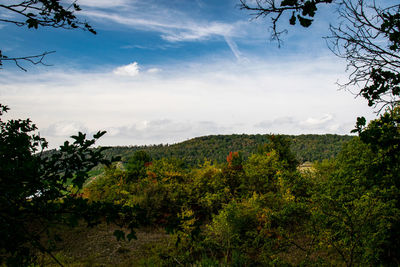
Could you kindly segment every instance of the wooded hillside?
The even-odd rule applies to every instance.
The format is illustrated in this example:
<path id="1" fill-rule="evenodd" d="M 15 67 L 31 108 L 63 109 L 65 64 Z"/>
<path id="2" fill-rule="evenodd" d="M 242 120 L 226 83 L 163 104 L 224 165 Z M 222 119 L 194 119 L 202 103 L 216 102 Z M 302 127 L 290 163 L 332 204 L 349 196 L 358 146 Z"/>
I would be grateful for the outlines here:
<path id="1" fill-rule="evenodd" d="M 104 152 L 107 157 L 117 156 L 121 156 L 122 160 L 126 161 L 132 156 L 135 151 L 142 150 L 146 151 L 153 159 L 170 158 L 175 158 L 184 159 L 186 164 L 193 166 L 202 163 L 206 159 L 220 163 L 225 162 L 228 154 L 232 151 L 241 151 L 245 159 L 252 153 L 257 152 L 258 147 L 268 142 L 268 134 L 261 135 L 261 134 L 254 135 L 242 134 L 233 134 L 231 135 L 213 135 L 194 138 L 180 143 L 169 145 L 131 146 L 125 146 L 111 147 Z M 291 149 L 301 163 L 308 161 L 312 162 L 335 157 L 341 149 L 344 143 L 349 141 L 354 137 L 346 135 L 331 135 L 333 134 L 319 135 L 310 134 L 306 135 L 283 135 L 291 142 Z"/>

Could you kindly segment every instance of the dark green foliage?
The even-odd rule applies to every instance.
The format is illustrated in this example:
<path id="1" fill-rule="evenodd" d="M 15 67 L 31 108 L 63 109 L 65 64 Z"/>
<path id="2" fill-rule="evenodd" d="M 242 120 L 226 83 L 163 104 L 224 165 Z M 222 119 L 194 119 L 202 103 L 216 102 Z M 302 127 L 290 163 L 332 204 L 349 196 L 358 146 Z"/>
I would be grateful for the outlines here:
<path id="1" fill-rule="evenodd" d="M 283 162 L 285 166 L 284 167 L 290 170 L 296 170 L 299 164 L 298 160 L 297 160 L 295 155 L 291 152 L 290 145 L 290 141 L 289 141 L 282 135 L 271 135 L 267 138 L 269 139 L 269 143 L 265 144 L 264 145 L 259 147 L 259 153 L 266 153 L 270 152 L 274 150 L 276 151 L 279 158 L 279 160 Z"/>
<path id="2" fill-rule="evenodd" d="M 384 19 L 382 24 L 381 25 L 381 31 L 385 32 L 386 35 L 391 43 L 390 48 L 393 51 L 399 51 L 400 47 L 400 12 L 394 13 L 387 12 L 382 14 L 382 15 Z"/>
<path id="3" fill-rule="evenodd" d="M 270 142 L 270 135 L 243 135 L 214 135 L 195 138 L 181 143 L 170 145 L 137 146 L 129 147 L 111 147 L 104 152 L 105 158 L 110 158 L 113 156 L 120 156 L 124 162 L 128 161 L 136 151 L 144 151 L 150 155 L 155 160 L 163 158 L 177 158 L 184 159 L 186 167 L 194 167 L 202 164 L 206 159 L 220 163 L 224 163 L 228 154 L 233 151 L 240 151 L 243 159 L 248 158 L 250 154 L 257 152 L 259 146 Z M 300 135 L 296 136 L 290 135 L 281 135 L 290 142 L 290 149 L 300 163 L 318 161 L 335 157 L 339 152 L 343 144 L 352 139 L 352 136 L 346 136 L 326 134 L 327 135 Z"/>
<path id="4" fill-rule="evenodd" d="M 373 185 L 379 188 L 382 192 L 385 201 L 392 201 L 394 206 L 391 210 L 397 215 L 396 219 L 391 221 L 391 226 L 389 231 L 387 244 L 382 245 L 384 253 L 381 257 L 391 264 L 400 260 L 400 256 L 398 252 L 400 249 L 400 243 L 397 237 L 400 233 L 400 216 L 398 212 L 400 209 L 400 107 L 396 105 L 393 109 L 389 109 L 376 120 L 371 121 L 367 127 L 364 127 L 362 118 L 357 125 L 359 133 L 360 139 L 369 146 L 374 156 L 373 160 L 369 162 L 368 171 L 367 175 Z"/>
<path id="5" fill-rule="evenodd" d="M 50 253 L 51 248 L 41 240 L 45 235 L 49 241 L 56 241 L 58 237 L 51 235 L 51 226 L 59 224 L 75 226 L 79 220 L 84 219 L 88 226 L 97 225 L 103 218 L 108 222 L 126 223 L 131 230 L 137 225 L 133 208 L 125 207 L 98 202 L 89 203 L 87 199 L 83 199 L 79 193 L 83 183 L 88 177 L 87 171 L 101 163 L 107 164 L 111 163 L 103 159 L 102 148 L 96 149 L 89 148 L 106 132 L 98 132 L 93 139 L 86 139 L 86 135 L 81 133 L 72 137 L 73 143 L 66 141 L 58 151 L 46 158 L 41 155 L 42 149 L 47 146 L 46 141 L 33 133 L 38 128 L 28 120 L 12 120 L 5 122 L 0 119 L 0 260 L 0 264 L 6 264 L 12 266 L 28 265 L 35 260 L 37 252 Z M 0 105 L 0 116 L 9 109 L 5 106 Z"/>
<path id="6" fill-rule="evenodd" d="M 275 151 L 272 151 L 261 154 L 255 154 L 250 156 L 244 167 L 245 176 L 243 179 L 241 186 L 243 191 L 247 192 L 251 195 L 255 192 L 263 194 L 269 192 L 277 192 L 278 188 L 278 184 L 277 182 L 278 176 L 278 172 L 283 171 L 283 163 L 279 159 L 278 153 Z"/>
<path id="7" fill-rule="evenodd" d="M 316 208 L 314 214 L 319 237 L 326 247 L 332 247 L 337 254 L 348 266 L 386 263 L 393 264 L 397 261 L 398 255 L 395 248 L 399 245 L 391 236 L 397 232 L 396 227 L 400 218 L 400 212 L 397 200 L 399 193 L 398 188 L 384 182 L 384 176 L 377 170 L 386 166 L 379 159 L 379 155 L 373 152 L 370 146 L 357 139 L 347 145 L 336 160 L 335 167 L 328 172 L 324 171 L 327 176 L 327 180 L 320 180 L 313 197 Z"/>
<path id="8" fill-rule="evenodd" d="M 365 87 L 361 89 L 360 93 L 364 98 L 368 99 L 368 105 L 372 106 L 383 101 L 382 97 L 390 93 L 394 98 L 398 98 L 400 95 L 400 73 L 396 73 L 392 71 L 387 71 L 380 69 L 372 69 L 370 73 L 370 78 L 372 82 L 370 85 Z"/>
<path id="9" fill-rule="evenodd" d="M 128 179 L 132 180 L 136 180 L 145 177 L 146 173 L 146 168 L 145 170 L 146 165 L 152 164 L 151 163 L 151 158 L 145 151 L 141 150 L 137 151 L 135 151 L 133 155 L 128 161 L 128 162 L 125 166 L 128 173 Z"/>

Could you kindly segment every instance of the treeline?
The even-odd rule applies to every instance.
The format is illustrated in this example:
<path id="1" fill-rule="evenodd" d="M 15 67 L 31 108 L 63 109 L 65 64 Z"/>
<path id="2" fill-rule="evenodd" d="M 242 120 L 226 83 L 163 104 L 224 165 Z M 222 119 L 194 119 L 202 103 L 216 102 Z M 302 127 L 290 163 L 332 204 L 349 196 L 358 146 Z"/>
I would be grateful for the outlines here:
<path id="1" fill-rule="evenodd" d="M 153 159 L 172 158 L 176 158 L 183 159 L 188 166 L 192 167 L 203 163 L 205 159 L 222 163 L 226 161 L 226 157 L 230 151 L 240 151 L 243 157 L 247 158 L 253 153 L 257 152 L 258 148 L 264 144 L 269 142 L 270 135 L 266 134 L 262 135 L 233 134 L 231 135 L 213 135 L 195 138 L 180 143 L 169 145 L 133 146 L 129 147 L 125 146 L 109 147 L 104 153 L 107 158 L 119 156 L 126 162 L 136 151 L 142 150 L 149 154 Z M 353 138 L 353 136 L 328 134 L 322 135 L 315 135 L 310 134 L 306 135 L 282 135 L 291 143 L 290 147 L 298 160 L 302 163 L 307 161 L 312 162 L 335 157 L 339 152 L 344 144 Z"/>

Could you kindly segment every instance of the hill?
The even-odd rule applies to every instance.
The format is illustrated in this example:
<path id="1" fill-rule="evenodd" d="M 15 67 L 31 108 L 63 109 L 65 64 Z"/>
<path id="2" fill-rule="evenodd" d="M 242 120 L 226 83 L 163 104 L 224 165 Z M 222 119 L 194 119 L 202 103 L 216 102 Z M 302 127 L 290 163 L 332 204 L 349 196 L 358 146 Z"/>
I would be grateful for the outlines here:
<path id="1" fill-rule="evenodd" d="M 233 134 L 231 135 L 213 135 L 194 138 L 180 143 L 169 145 L 134 146 L 122 146 L 110 147 L 104 152 L 107 157 L 120 156 L 122 161 L 126 161 L 132 156 L 135 151 L 143 150 L 150 154 L 153 159 L 168 158 L 174 158 L 183 159 L 188 166 L 194 166 L 202 162 L 206 159 L 221 163 L 226 161 L 226 158 L 230 151 L 242 151 L 244 158 L 257 151 L 258 146 L 268 142 L 268 134 L 263 135 Z M 354 136 L 342 135 L 335 135 L 331 134 L 319 135 L 307 134 L 309 135 L 283 135 L 290 140 L 292 149 L 301 163 L 307 162 L 320 161 L 324 159 L 328 159 L 336 156 L 342 147 L 343 144 L 351 140 Z"/>

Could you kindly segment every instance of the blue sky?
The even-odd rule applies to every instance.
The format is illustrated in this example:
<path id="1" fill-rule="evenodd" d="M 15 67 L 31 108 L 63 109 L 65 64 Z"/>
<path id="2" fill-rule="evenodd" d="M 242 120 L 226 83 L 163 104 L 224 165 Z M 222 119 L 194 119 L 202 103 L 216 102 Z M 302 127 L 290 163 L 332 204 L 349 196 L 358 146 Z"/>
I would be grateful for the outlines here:
<path id="1" fill-rule="evenodd" d="M 323 8 L 316 18 L 316 23 L 309 29 L 289 28 L 282 47 L 269 40 L 268 19 L 251 20 L 248 12 L 237 8 L 238 0 L 172 0 L 168 1 L 106 0 L 78 0 L 83 10 L 77 14 L 88 22 L 98 31 L 97 36 L 81 31 L 47 29 L 29 30 L 6 24 L 0 24 L 1 43 L 3 53 L 10 56 L 36 54 L 46 51 L 57 51 L 45 58 L 52 67 L 24 65 L 28 70 L 27 74 L 8 62 L 0 72 L 0 100 L 12 108 L 6 118 L 30 118 L 38 125 L 41 135 L 50 141 L 51 148 L 59 145 L 70 135 L 80 131 L 91 133 L 101 129 L 109 132 L 100 142 L 104 145 L 124 145 L 174 143 L 198 136 L 213 134 L 248 133 L 282 133 L 286 134 L 329 133 L 348 134 L 353 127 L 356 117 L 363 115 L 373 119 L 372 111 L 363 100 L 346 91 L 339 91 L 336 82 L 346 81 L 345 62 L 331 54 L 322 37 L 328 35 L 328 23 L 335 23 L 335 16 L 330 8 Z M 287 22 L 282 20 L 282 28 L 287 27 Z"/>

